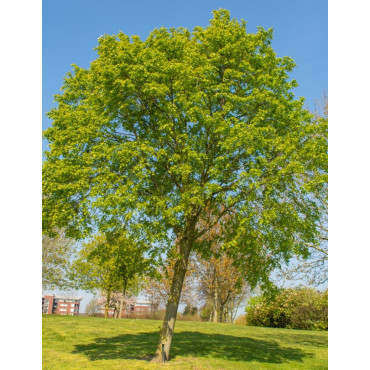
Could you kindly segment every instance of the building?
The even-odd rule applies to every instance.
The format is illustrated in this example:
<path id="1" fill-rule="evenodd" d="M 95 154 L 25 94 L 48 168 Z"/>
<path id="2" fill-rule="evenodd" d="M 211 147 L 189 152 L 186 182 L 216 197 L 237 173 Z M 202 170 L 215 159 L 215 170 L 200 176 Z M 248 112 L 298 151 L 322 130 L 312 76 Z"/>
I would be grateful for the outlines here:
<path id="1" fill-rule="evenodd" d="M 42 298 L 42 314 L 49 314 L 72 315 L 79 315 L 80 302 L 82 299 L 82 297 L 66 297 L 51 295 L 44 295 Z"/>
<path id="2" fill-rule="evenodd" d="M 127 305 L 125 309 L 123 309 L 122 316 L 128 317 L 129 316 L 133 314 L 136 315 L 143 315 L 151 313 L 155 311 L 157 307 L 148 301 L 135 301 L 134 303 Z M 113 317 L 115 313 L 118 315 L 117 309 L 113 308 L 109 308 L 108 313 L 108 317 Z M 101 315 L 105 313 L 105 309 L 104 305 L 102 305 L 100 311 Z"/>

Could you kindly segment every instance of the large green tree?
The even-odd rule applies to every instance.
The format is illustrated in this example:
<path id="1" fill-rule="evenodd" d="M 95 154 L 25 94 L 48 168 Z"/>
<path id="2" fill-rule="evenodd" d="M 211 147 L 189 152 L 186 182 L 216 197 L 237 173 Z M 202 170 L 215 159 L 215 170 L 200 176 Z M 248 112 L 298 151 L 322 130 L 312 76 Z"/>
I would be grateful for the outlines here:
<path id="1" fill-rule="evenodd" d="M 306 184 L 315 176 L 320 183 L 326 164 L 326 145 L 317 133 L 327 129 L 312 122 L 312 116 L 303 109 L 303 99 L 295 101 L 291 89 L 297 85 L 288 75 L 295 65 L 289 57 L 278 57 L 271 47 L 272 31 L 259 28 L 256 34 L 246 33 L 246 22 L 231 19 L 228 10 L 218 10 L 206 28 L 197 27 L 191 32 L 186 29 L 155 29 L 144 42 L 138 36 L 129 37 L 124 34 L 102 36 L 97 47 L 98 58 L 86 69 L 75 66 L 65 79 L 62 93 L 56 96 L 57 107 L 48 112 L 53 124 L 43 133 L 50 145 L 43 168 L 44 196 L 44 229 L 64 225 L 72 236 L 83 237 L 97 230 L 108 232 L 123 226 L 138 238 L 144 238 L 152 247 L 150 254 L 153 258 L 166 252 L 175 259 L 174 274 L 157 352 L 159 358 L 163 344 L 168 359 L 182 287 L 190 252 L 211 253 L 203 237 L 208 227 L 200 227 L 198 222 L 211 212 L 217 222 L 228 213 L 233 213 L 232 220 L 218 238 L 223 238 L 223 247 L 246 273 L 246 277 L 252 286 L 259 282 L 269 284 L 269 274 L 283 258 L 287 260 L 295 253 L 307 253 L 306 243 L 316 243 L 315 223 L 320 215 L 310 198 Z"/>

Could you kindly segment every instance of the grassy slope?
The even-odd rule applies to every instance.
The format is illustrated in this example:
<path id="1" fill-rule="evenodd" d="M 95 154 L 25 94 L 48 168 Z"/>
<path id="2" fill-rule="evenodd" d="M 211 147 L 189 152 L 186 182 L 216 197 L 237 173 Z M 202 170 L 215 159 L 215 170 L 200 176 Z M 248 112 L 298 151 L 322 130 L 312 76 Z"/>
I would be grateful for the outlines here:
<path id="1" fill-rule="evenodd" d="M 83 369 L 87 368 L 108 369 L 147 369 L 167 367 L 179 369 L 253 369 L 275 368 L 286 369 L 302 368 L 309 369 L 327 369 L 327 332 L 321 332 L 235 326 L 229 324 L 194 322 L 177 322 L 171 350 L 171 361 L 163 365 L 150 363 L 157 345 L 160 321 L 148 320 L 118 320 L 88 317 L 43 315 L 43 369 Z"/>

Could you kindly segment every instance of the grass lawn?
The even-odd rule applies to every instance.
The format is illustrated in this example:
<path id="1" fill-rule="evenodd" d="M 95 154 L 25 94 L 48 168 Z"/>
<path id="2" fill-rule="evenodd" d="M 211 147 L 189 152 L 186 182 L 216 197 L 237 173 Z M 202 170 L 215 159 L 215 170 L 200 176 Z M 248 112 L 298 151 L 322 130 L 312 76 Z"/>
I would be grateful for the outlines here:
<path id="1" fill-rule="evenodd" d="M 327 369 L 327 346 L 328 332 L 322 332 L 252 327 L 247 327 L 218 323 L 177 321 L 170 354 L 171 360 L 164 365 L 151 363 L 159 338 L 160 321 L 148 320 L 122 320 L 77 316 L 43 315 L 43 369 L 153 369 L 167 367 L 178 369 L 264 369 L 268 368 L 293 369 L 297 368 L 314 369 Z"/>

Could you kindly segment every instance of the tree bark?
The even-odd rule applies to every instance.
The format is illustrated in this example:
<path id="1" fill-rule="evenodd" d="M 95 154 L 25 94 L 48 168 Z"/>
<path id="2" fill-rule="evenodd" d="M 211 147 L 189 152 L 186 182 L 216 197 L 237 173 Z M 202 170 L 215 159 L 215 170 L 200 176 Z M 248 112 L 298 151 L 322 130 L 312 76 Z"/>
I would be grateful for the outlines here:
<path id="1" fill-rule="evenodd" d="M 107 294 L 105 308 L 105 318 L 108 318 L 109 305 L 110 301 L 110 296 L 111 292 L 109 291 L 107 291 Z"/>
<path id="2" fill-rule="evenodd" d="M 225 320 L 224 305 L 225 304 L 220 304 L 219 317 L 219 321 L 217 322 L 224 322 Z"/>
<path id="3" fill-rule="evenodd" d="M 209 320 L 209 322 L 212 322 L 213 320 L 213 315 L 214 313 L 211 309 Z"/>
<path id="4" fill-rule="evenodd" d="M 125 300 L 126 293 L 127 281 L 127 277 L 124 281 L 123 291 L 122 295 L 123 293 L 120 303 L 120 307 L 119 316 L 120 320 L 122 318 L 123 304 Z"/>
<path id="5" fill-rule="evenodd" d="M 234 303 L 233 299 L 232 301 L 231 299 L 229 310 L 229 323 L 232 323 L 233 321 L 234 304 Z"/>
<path id="6" fill-rule="evenodd" d="M 213 318 L 213 322 L 218 322 L 219 318 L 218 305 L 218 282 L 216 272 L 215 273 L 215 283 L 214 300 L 214 309 Z"/>
<path id="7" fill-rule="evenodd" d="M 165 316 L 160 334 L 160 340 L 157 348 L 155 357 L 153 360 L 158 361 L 162 361 L 162 345 L 164 345 L 164 360 L 169 361 L 169 354 L 173 335 L 182 288 L 187 268 L 189 256 L 194 242 L 196 220 L 194 218 L 185 230 L 184 234 L 179 241 L 179 254 L 174 266 L 174 273 L 171 286 L 170 293 L 166 307 Z"/>

